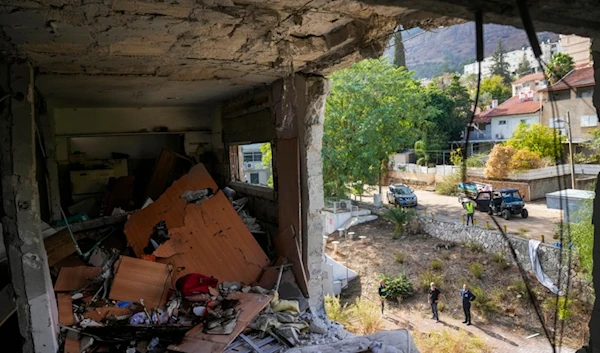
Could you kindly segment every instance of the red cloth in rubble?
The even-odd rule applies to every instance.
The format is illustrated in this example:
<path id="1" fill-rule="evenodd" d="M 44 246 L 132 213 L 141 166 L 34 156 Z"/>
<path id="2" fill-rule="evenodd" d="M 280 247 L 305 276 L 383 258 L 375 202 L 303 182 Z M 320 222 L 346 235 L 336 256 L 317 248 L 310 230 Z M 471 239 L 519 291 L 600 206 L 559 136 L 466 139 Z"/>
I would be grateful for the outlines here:
<path id="1" fill-rule="evenodd" d="M 192 274 L 188 274 L 182 277 L 177 280 L 176 285 L 177 289 L 185 296 L 191 296 L 195 294 L 204 293 L 209 293 L 208 287 L 216 287 L 218 283 L 217 279 L 213 277 L 209 277 L 201 274 L 193 273 Z"/>

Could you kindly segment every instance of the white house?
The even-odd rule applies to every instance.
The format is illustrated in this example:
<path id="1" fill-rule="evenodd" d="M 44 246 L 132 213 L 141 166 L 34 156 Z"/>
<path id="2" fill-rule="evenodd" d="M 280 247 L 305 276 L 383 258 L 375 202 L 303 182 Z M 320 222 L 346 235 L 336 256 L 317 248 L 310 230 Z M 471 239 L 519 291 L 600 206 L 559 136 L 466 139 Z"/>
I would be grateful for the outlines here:
<path id="1" fill-rule="evenodd" d="M 520 78 L 512 83 L 512 96 L 518 96 L 523 99 L 526 98 L 533 98 L 535 93 L 543 89 L 547 88 L 547 82 L 543 72 L 539 72 L 527 75 Z"/>
<path id="2" fill-rule="evenodd" d="M 509 99 L 503 103 L 485 113 L 485 117 L 491 119 L 491 137 L 496 141 L 505 141 L 512 137 L 515 130 L 520 123 L 533 124 L 540 124 L 540 115 L 541 105 L 537 97 L 533 98 L 522 98 L 516 96 Z"/>

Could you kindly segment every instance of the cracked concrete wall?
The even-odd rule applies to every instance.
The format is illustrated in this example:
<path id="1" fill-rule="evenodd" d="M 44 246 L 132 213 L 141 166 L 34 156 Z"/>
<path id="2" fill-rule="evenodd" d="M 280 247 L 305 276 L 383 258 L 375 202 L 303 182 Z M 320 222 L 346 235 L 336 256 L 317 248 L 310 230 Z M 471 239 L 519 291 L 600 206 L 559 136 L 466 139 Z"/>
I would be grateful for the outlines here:
<path id="1" fill-rule="evenodd" d="M 0 120 L 0 164 L 0 171 L 4 214 L 2 219 L 4 240 L 10 266 L 12 283 L 16 299 L 20 333 L 23 339 L 23 352 L 56 352 L 58 347 L 56 339 L 58 330 L 57 309 L 40 227 L 39 200 L 35 172 L 36 168 L 34 126 L 35 119 L 33 78 L 33 72 L 27 64 L 1 65 L 0 81 L 4 91 L 13 95 L 9 105 L 5 105 Z"/>

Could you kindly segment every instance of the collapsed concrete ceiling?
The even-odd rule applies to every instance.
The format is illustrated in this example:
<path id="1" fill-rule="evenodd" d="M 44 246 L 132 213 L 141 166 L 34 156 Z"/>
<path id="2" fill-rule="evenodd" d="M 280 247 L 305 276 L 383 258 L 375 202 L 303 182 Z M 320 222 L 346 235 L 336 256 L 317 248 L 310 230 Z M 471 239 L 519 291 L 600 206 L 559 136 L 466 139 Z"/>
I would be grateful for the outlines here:
<path id="1" fill-rule="evenodd" d="M 337 68 L 347 66 L 365 57 L 380 55 L 397 23 L 418 25 L 420 20 L 432 17 L 419 11 L 398 7 L 367 5 L 351 0 L 279 0 L 273 1 L 251 0 L 28 0 L 7 0 L 0 9 L 0 48 L 4 57 L 25 57 L 33 62 L 40 74 L 38 87 L 47 99 L 59 105 L 164 105 L 205 103 L 228 96 L 261 84 L 267 84 L 294 71 L 328 74 Z"/>

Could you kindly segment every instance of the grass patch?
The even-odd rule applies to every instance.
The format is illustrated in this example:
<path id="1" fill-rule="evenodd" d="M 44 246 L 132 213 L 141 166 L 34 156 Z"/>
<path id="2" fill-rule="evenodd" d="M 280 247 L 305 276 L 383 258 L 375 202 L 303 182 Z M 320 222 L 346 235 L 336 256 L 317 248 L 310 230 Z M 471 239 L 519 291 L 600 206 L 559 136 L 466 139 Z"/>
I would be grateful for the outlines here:
<path id="1" fill-rule="evenodd" d="M 466 243 L 466 246 L 468 250 L 474 253 L 481 253 L 483 250 L 483 245 L 480 243 L 472 241 L 470 241 Z"/>
<path id="2" fill-rule="evenodd" d="M 399 252 L 397 253 L 393 253 L 394 260 L 399 263 L 402 264 L 405 262 L 406 258 L 406 254 L 403 252 Z"/>
<path id="3" fill-rule="evenodd" d="M 514 292 L 515 294 L 519 294 L 523 296 L 527 295 L 527 287 L 524 281 L 522 280 L 517 280 L 513 282 L 513 284 L 507 287 L 507 290 Z"/>
<path id="4" fill-rule="evenodd" d="M 381 315 L 381 308 L 379 304 L 363 298 L 361 297 L 357 297 L 353 305 L 349 307 L 352 321 L 350 325 L 350 330 L 355 333 L 366 335 L 382 330 L 383 322 Z"/>
<path id="5" fill-rule="evenodd" d="M 443 263 L 441 260 L 435 259 L 431 261 L 431 269 L 437 271 L 441 270 L 443 267 Z"/>
<path id="6" fill-rule="evenodd" d="M 500 269 L 505 270 L 511 267 L 510 266 L 503 253 L 499 252 L 492 255 L 492 258 L 495 263 L 497 263 L 500 268 Z"/>
<path id="7" fill-rule="evenodd" d="M 560 297 L 557 304 L 556 297 L 548 297 L 542 304 L 542 306 L 545 311 L 553 314 L 556 310 L 558 320 L 563 321 L 568 321 L 574 315 L 571 309 L 573 305 L 573 300 L 564 297 Z"/>
<path id="8" fill-rule="evenodd" d="M 469 269 L 471 273 L 476 279 L 480 279 L 483 277 L 484 269 L 482 265 L 476 262 L 469 265 Z"/>
<path id="9" fill-rule="evenodd" d="M 520 228 L 518 231 L 520 235 L 525 236 L 529 231 L 529 229 L 525 228 Z"/>
<path id="10" fill-rule="evenodd" d="M 349 327 L 350 322 L 351 318 L 351 312 L 348 308 L 348 304 L 341 305 L 339 296 L 325 296 L 325 307 L 326 313 L 329 319 L 333 321 L 337 322 L 341 324 L 345 327 Z"/>
<path id="11" fill-rule="evenodd" d="M 443 250 L 441 253 L 441 255 L 442 259 L 446 260 L 450 260 L 451 256 L 450 257 L 450 252 L 447 250 Z"/>
<path id="12" fill-rule="evenodd" d="M 490 295 L 492 301 L 496 303 L 499 303 L 505 301 L 507 298 L 507 293 L 506 291 L 499 288 L 493 289 Z"/>
<path id="13" fill-rule="evenodd" d="M 485 291 L 481 287 L 477 286 L 473 286 L 470 291 L 477 297 L 472 303 L 473 307 L 478 310 L 483 318 L 487 320 L 489 313 L 499 312 L 500 308 L 497 302 Z"/>
<path id="14" fill-rule="evenodd" d="M 435 273 L 430 270 L 425 270 L 419 277 L 419 284 L 422 290 L 426 293 L 429 291 L 431 282 L 434 282 L 438 288 L 439 288 L 443 287 L 444 283 L 444 279 L 443 279 L 442 275 L 438 274 Z"/>
<path id="15" fill-rule="evenodd" d="M 470 334 L 464 330 L 457 331 L 445 329 L 440 331 L 433 331 L 429 333 L 413 332 L 413 337 L 418 348 L 421 353 L 491 353 L 493 348 L 488 345 L 480 338 Z"/>

